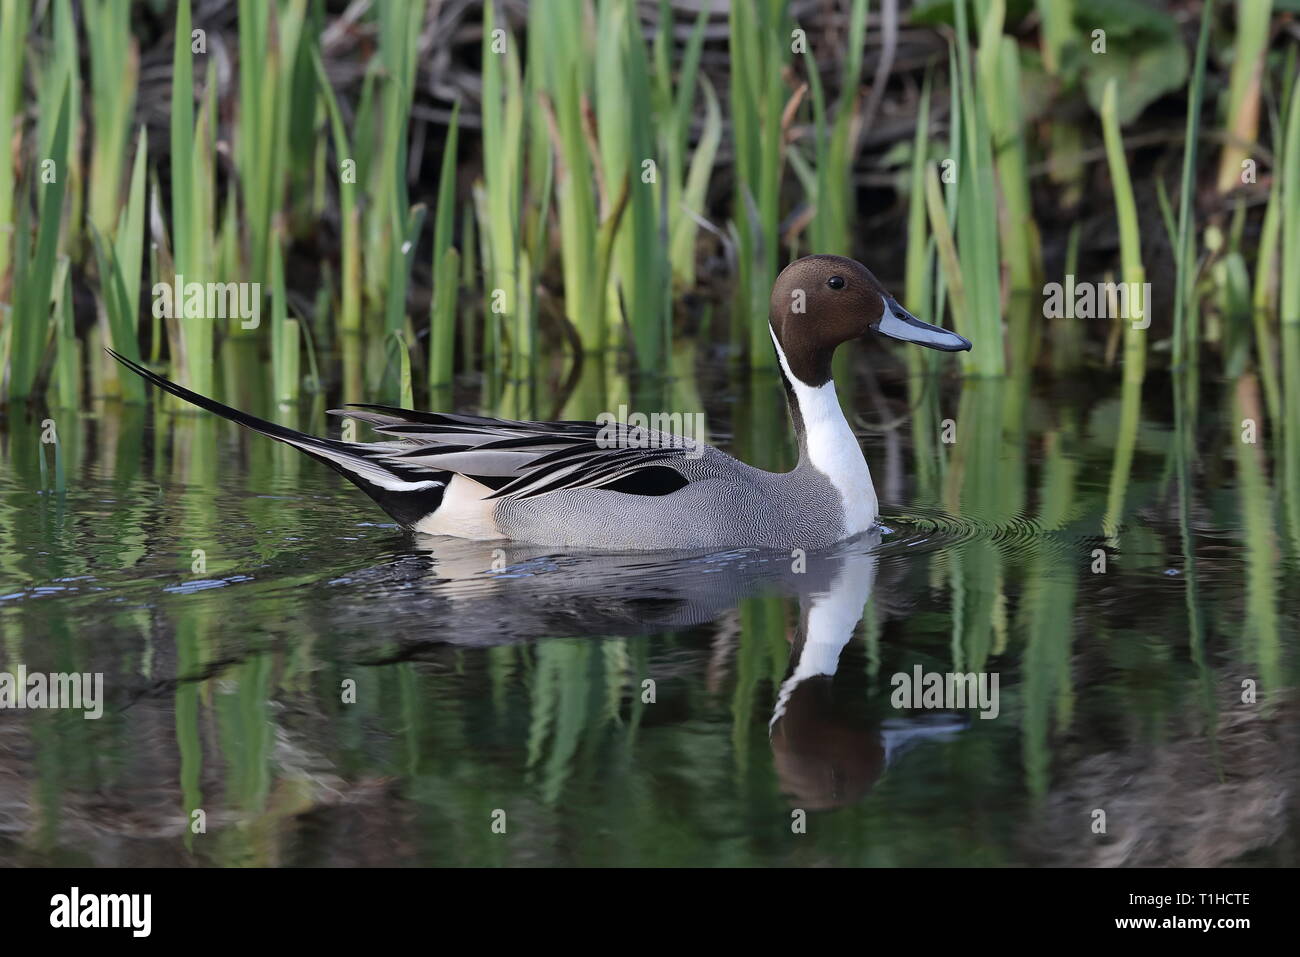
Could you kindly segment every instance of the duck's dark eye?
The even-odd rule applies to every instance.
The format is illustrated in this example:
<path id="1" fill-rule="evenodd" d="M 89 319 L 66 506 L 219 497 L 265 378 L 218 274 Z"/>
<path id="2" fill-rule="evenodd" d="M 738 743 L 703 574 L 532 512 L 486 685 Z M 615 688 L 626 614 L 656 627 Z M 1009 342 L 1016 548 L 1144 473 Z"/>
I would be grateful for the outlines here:
<path id="1" fill-rule="evenodd" d="M 845 285 L 845 280 L 839 276 L 832 276 L 827 281 L 827 285 L 831 288 L 837 290 L 842 289 Z"/>

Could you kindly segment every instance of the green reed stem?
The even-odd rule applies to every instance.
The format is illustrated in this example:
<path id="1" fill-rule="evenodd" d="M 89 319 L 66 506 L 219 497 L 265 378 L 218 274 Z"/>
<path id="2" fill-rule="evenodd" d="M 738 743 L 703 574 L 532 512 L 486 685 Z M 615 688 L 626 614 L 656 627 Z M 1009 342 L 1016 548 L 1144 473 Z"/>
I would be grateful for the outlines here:
<path id="1" fill-rule="evenodd" d="M 1146 358 L 1146 332 L 1143 324 L 1149 321 L 1150 303 L 1145 302 L 1142 291 L 1145 278 L 1139 237 L 1136 206 L 1117 115 L 1117 83 L 1112 77 L 1104 91 L 1101 115 L 1107 160 L 1111 176 L 1120 235 L 1122 279 L 1128 290 L 1126 315 L 1121 314 L 1117 321 L 1125 321 L 1123 376 L 1120 429 L 1116 444 L 1103 528 L 1105 534 L 1112 539 L 1118 533 L 1137 435 Z M 1143 317 L 1141 322 L 1134 321 L 1137 316 Z M 1106 310 L 1114 316 L 1115 310 Z"/>
<path id="2" fill-rule="evenodd" d="M 460 262 L 458 254 L 451 244 L 455 201 L 459 119 L 459 103 L 454 107 L 445 142 L 434 221 L 434 232 L 432 256 L 432 272 L 434 283 L 434 294 L 431 302 L 428 374 L 431 389 L 449 386 L 453 379 L 456 309 Z"/>
<path id="3" fill-rule="evenodd" d="M 58 96 L 57 116 L 48 158 L 52 162 L 53 180 L 39 184 L 39 217 L 34 258 L 27 264 L 26 215 L 21 216 L 18 230 L 19 254 L 15 271 L 16 296 L 12 319 L 10 354 L 9 394 L 11 399 L 27 398 L 31 394 L 38 376 L 50 329 L 50 307 L 54 294 L 55 269 L 61 222 L 67 188 L 71 127 L 70 92 L 65 86 Z"/>
<path id="4" fill-rule="evenodd" d="M 117 219 L 130 130 L 134 113 L 138 80 L 138 53 L 131 33 L 130 0 L 87 0 L 82 7 L 90 53 L 91 75 L 91 100 L 94 135 L 90 172 L 89 223 L 105 237 L 111 235 Z"/>
<path id="5" fill-rule="evenodd" d="M 1286 266 L 1300 261 L 1300 190 L 1300 71 L 1297 71 L 1292 87 L 1284 134 L 1281 172 L 1281 277 L 1279 304 L 1282 338 L 1283 413 L 1281 420 L 1284 443 L 1284 492 L 1287 503 L 1293 548 L 1300 549 L 1300 425 L 1300 344 L 1300 271 Z"/>
<path id="6" fill-rule="evenodd" d="M 27 43 L 27 22 L 31 5 L 23 0 L 0 0 L 0 301 L 12 302 L 17 289 L 6 284 L 12 248 L 15 241 L 14 220 L 14 200 L 18 193 L 13 160 L 12 140 L 15 134 L 15 120 L 21 116 L 19 103 Z"/>
<path id="7" fill-rule="evenodd" d="M 1189 305 L 1193 255 L 1191 244 L 1194 231 L 1192 201 L 1195 184 L 1201 108 L 1204 89 L 1204 79 L 1209 37 L 1215 0 L 1206 0 L 1202 13 L 1202 20 L 1197 48 L 1195 66 L 1189 91 L 1178 221 L 1178 242 L 1175 250 L 1176 274 L 1174 313 L 1173 366 L 1176 373 L 1182 370 L 1188 345 L 1185 329 L 1186 313 Z"/>
<path id="8" fill-rule="evenodd" d="M 299 399 L 301 383 L 300 364 L 300 330 L 297 320 L 289 318 L 282 252 L 280 240 L 277 236 L 270 249 L 271 287 L 271 321 L 272 385 L 273 399 L 279 406 L 295 404 Z"/>
<path id="9" fill-rule="evenodd" d="M 498 36 L 496 2 L 488 0 L 484 8 L 482 130 L 484 157 L 484 215 L 481 225 L 487 251 L 485 262 L 490 278 L 485 312 L 489 328 L 484 337 L 491 343 L 491 351 L 485 350 L 485 358 L 492 362 L 501 362 L 497 347 L 504 327 L 510 327 L 520 308 L 520 292 L 518 276 L 519 218 L 522 190 L 522 164 L 523 85 L 515 39 L 507 31 Z M 492 369 L 493 376 L 501 370 Z"/>
<path id="10" fill-rule="evenodd" d="M 1217 184 L 1219 193 L 1227 193 L 1241 184 L 1243 162 L 1250 158 L 1257 135 L 1263 76 L 1266 68 L 1267 43 L 1271 25 L 1272 0 L 1246 0 L 1234 5 L 1237 24 L 1225 113 L 1227 140 L 1222 147 Z"/>
<path id="11" fill-rule="evenodd" d="M 958 2 L 956 12 L 958 68 L 953 78 L 961 114 L 961 132 L 953 137 L 957 154 L 958 204 L 956 227 L 965 287 L 970 307 L 972 350 L 962 354 L 963 367 L 980 375 L 1001 376 L 1005 370 L 1001 303 L 997 197 L 989 124 L 985 103 L 996 93 L 976 88 L 971 61 L 966 5 Z M 993 55 L 996 51 L 995 38 L 1000 35 L 1004 12 L 1003 0 L 991 0 L 982 29 L 982 49 Z"/>

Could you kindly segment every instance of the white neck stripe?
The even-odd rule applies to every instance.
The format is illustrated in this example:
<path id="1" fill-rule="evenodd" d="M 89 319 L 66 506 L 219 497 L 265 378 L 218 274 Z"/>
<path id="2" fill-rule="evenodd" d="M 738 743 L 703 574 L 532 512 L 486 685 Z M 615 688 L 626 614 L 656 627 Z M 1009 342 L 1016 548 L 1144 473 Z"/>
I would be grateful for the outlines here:
<path id="1" fill-rule="evenodd" d="M 846 535 L 853 536 L 873 526 L 878 513 L 878 502 L 868 467 L 857 440 L 843 415 L 832 379 L 820 386 L 813 387 L 794 376 L 774 331 L 769 327 L 781 367 L 793 390 L 803 424 L 806 450 L 810 464 L 825 475 L 840 494 L 844 510 Z"/>

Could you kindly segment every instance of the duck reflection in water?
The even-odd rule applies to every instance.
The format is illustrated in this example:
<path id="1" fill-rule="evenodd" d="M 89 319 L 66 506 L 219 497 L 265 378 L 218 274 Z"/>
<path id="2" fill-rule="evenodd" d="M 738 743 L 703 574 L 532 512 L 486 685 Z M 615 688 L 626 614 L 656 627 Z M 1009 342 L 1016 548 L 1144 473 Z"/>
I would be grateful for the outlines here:
<path id="1" fill-rule="evenodd" d="M 774 764 L 782 791 L 795 806 L 813 811 L 845 806 L 860 800 L 904 753 L 923 741 L 947 738 L 969 726 L 967 718 L 949 713 L 863 718 L 862 709 L 836 708 L 834 678 L 842 652 L 854 635 L 875 584 L 881 541 L 879 528 L 833 548 L 801 554 L 756 550 L 659 554 L 566 552 L 534 546 L 473 543 L 439 537 L 421 539 L 434 565 L 411 577 L 423 583 L 423 599 L 437 603 L 427 614 L 458 621 L 455 633 L 436 642 L 478 646 L 518 643 L 548 636 L 610 636 L 679 631 L 725 618 L 745 598 L 774 593 L 796 597 L 800 606 L 797 625 L 788 636 L 791 657 L 768 725 Z M 399 657 L 416 657 L 429 642 L 416 640 Z"/>
<path id="2" fill-rule="evenodd" d="M 921 741 L 951 737 L 969 725 L 967 719 L 951 714 L 935 714 L 912 718 L 897 717 L 867 724 L 836 712 L 833 680 L 843 651 L 861 620 L 876 579 L 878 530 L 861 537 L 853 547 L 828 556 L 808 582 L 812 587 L 799 590 L 799 623 L 790 637 L 790 659 L 769 726 L 775 767 L 783 791 L 795 806 L 808 810 L 826 810 L 854 804 L 867 794 L 892 763 Z"/>

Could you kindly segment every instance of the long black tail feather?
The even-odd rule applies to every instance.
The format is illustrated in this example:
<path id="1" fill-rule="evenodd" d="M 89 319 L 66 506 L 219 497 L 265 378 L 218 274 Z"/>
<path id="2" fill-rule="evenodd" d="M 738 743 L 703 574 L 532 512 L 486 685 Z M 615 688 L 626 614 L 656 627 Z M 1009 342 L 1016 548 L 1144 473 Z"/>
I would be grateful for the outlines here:
<path id="1" fill-rule="evenodd" d="M 109 355 L 153 385 L 198 407 L 235 422 L 251 430 L 285 443 L 330 466 L 364 491 L 395 520 L 405 526 L 412 526 L 437 508 L 453 473 L 428 469 L 408 468 L 375 460 L 368 453 L 374 450 L 365 444 L 315 437 L 244 412 L 188 389 L 107 348 Z"/>

